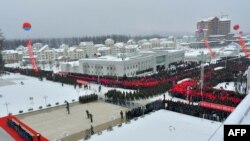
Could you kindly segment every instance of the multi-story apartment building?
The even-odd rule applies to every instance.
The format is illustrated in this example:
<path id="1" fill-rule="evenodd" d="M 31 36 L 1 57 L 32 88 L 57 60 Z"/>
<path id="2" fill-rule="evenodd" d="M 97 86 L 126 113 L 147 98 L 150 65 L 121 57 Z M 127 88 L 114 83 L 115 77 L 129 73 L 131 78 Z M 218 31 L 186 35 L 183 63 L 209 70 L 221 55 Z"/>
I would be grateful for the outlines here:
<path id="1" fill-rule="evenodd" d="M 210 40 L 222 39 L 226 39 L 230 37 L 230 30 L 231 20 L 226 17 L 208 17 L 210 18 L 203 19 L 197 22 L 197 30 L 195 34 L 196 34 L 197 41 L 199 41 L 203 39 Z"/>
<path id="2" fill-rule="evenodd" d="M 70 47 L 68 51 L 68 55 L 69 61 L 75 61 L 80 59 L 85 58 L 84 50 L 78 47 Z"/>
<path id="3" fill-rule="evenodd" d="M 54 61 L 55 59 L 55 51 L 48 47 L 50 46 L 47 45 L 45 45 L 36 52 L 37 60 L 39 63 L 50 63 Z"/>
<path id="4" fill-rule="evenodd" d="M 96 56 L 97 50 L 99 47 L 94 45 L 93 42 L 82 42 L 79 44 L 80 50 L 81 48 L 84 52 L 84 57 L 89 58 Z"/>
<path id="5" fill-rule="evenodd" d="M 3 52 L 2 50 L 2 55 L 3 59 L 5 62 L 6 63 L 15 63 L 19 61 L 20 61 L 20 59 L 22 56 L 22 52 L 13 50 L 4 50 Z"/>

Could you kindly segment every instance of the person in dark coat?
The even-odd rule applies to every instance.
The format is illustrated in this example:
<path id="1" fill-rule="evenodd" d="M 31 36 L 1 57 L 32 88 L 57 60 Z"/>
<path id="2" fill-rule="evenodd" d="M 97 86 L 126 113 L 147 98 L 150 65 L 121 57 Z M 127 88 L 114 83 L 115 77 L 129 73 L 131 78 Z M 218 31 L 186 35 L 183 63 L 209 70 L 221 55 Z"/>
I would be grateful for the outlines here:
<path id="1" fill-rule="evenodd" d="M 66 107 L 68 114 L 70 114 L 69 103 L 68 101 L 64 101 L 66 102 Z"/>
<path id="2" fill-rule="evenodd" d="M 93 115 L 91 114 L 89 114 L 90 120 L 92 124 L 93 121 Z"/>
<path id="3" fill-rule="evenodd" d="M 90 114 L 88 110 L 86 110 L 87 118 L 90 118 Z"/>
<path id="4" fill-rule="evenodd" d="M 95 134 L 94 133 L 94 130 L 92 124 L 90 130 L 91 131 L 91 135 Z"/>
<path id="5" fill-rule="evenodd" d="M 123 119 L 123 111 L 121 109 L 120 116 L 121 114 L 121 119 Z"/>

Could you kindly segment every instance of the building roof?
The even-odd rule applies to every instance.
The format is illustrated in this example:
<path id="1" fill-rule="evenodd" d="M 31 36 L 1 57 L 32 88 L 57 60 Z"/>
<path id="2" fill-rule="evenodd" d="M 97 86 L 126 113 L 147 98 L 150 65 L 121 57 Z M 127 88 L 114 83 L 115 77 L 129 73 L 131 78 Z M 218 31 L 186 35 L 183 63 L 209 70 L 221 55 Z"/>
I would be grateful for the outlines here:
<path id="1" fill-rule="evenodd" d="M 49 47 L 48 45 L 44 45 L 41 49 L 40 48 L 38 52 L 40 52 L 44 50 Z"/>
<path id="2" fill-rule="evenodd" d="M 106 50 L 110 50 L 110 47 L 100 47 L 96 50 L 101 51 Z"/>
<path id="3" fill-rule="evenodd" d="M 4 50 L 3 49 L 2 54 L 8 54 L 21 53 L 21 52 L 14 50 Z"/>
<path id="4" fill-rule="evenodd" d="M 105 47 L 105 45 L 101 44 L 95 44 L 94 47 Z"/>
<path id="5" fill-rule="evenodd" d="M 203 22 L 201 21 L 206 22 L 211 21 L 216 18 L 218 18 L 220 22 L 221 21 L 232 21 L 226 17 L 222 17 L 220 18 L 215 16 L 213 17 L 208 17 L 200 20 L 197 22 Z"/>

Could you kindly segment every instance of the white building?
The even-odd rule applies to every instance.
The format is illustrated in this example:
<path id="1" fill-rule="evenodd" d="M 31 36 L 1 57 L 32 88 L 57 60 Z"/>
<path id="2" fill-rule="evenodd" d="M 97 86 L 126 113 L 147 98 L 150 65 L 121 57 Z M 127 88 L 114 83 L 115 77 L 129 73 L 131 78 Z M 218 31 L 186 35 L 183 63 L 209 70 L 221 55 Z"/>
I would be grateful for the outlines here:
<path id="1" fill-rule="evenodd" d="M 206 62 L 210 62 L 211 61 L 211 57 L 210 53 L 206 52 L 205 53 L 203 52 L 194 51 L 192 52 L 186 52 L 185 54 L 184 61 L 187 62 L 204 62 L 202 63 Z"/>
<path id="2" fill-rule="evenodd" d="M 148 42 L 143 42 L 140 47 L 140 49 L 144 50 L 147 49 L 151 49 L 152 47 L 152 43 L 147 41 Z"/>
<path id="3" fill-rule="evenodd" d="M 144 39 L 143 40 L 139 40 L 138 43 L 139 46 L 143 46 L 141 45 L 144 44 L 144 43 L 149 41 L 145 39 Z"/>
<path id="4" fill-rule="evenodd" d="M 50 63 L 54 61 L 55 59 L 55 54 L 54 50 L 50 49 L 48 45 L 45 45 L 36 52 L 37 57 L 37 61 L 43 63 Z"/>
<path id="5" fill-rule="evenodd" d="M 0 53 L 2 53 L 2 57 L 6 64 L 7 63 L 15 63 L 21 60 L 22 56 L 23 55 L 21 51 L 11 50 L 5 50 Z"/>
<path id="6" fill-rule="evenodd" d="M 176 46 L 176 42 L 172 41 L 161 41 L 160 43 L 160 47 L 170 47 L 175 48 Z"/>
<path id="7" fill-rule="evenodd" d="M 105 56 L 110 55 L 110 47 L 99 47 L 97 50 L 98 54 L 99 52 L 101 56 Z"/>
<path id="8" fill-rule="evenodd" d="M 151 43 L 153 48 L 154 47 L 160 47 L 160 40 L 158 38 L 154 38 L 149 40 Z"/>
<path id="9" fill-rule="evenodd" d="M 135 45 L 137 43 L 132 39 L 131 39 L 127 41 L 127 45 Z"/>
<path id="10" fill-rule="evenodd" d="M 75 71 L 73 72 L 84 74 L 92 75 L 111 76 L 117 76 L 121 77 L 125 75 L 129 77 L 140 75 L 148 73 L 156 73 L 160 68 L 165 69 L 169 67 L 169 64 L 176 62 L 179 62 L 184 60 L 184 51 L 178 50 L 171 50 L 153 49 L 155 50 L 141 52 L 137 55 L 132 57 L 122 57 L 108 56 L 104 56 L 97 58 L 87 58 L 79 60 L 79 71 Z M 73 70 L 77 70 L 78 69 L 73 69 L 71 68 L 76 66 L 70 66 L 70 65 L 66 63 L 62 63 L 61 68 L 63 72 L 69 72 Z"/>
<path id="11" fill-rule="evenodd" d="M 34 43 L 33 45 L 33 49 L 39 50 L 40 49 L 44 46 L 42 43 Z"/>
<path id="12" fill-rule="evenodd" d="M 79 45 L 80 48 L 83 49 L 84 53 L 84 57 L 88 58 L 92 58 L 93 57 L 97 55 L 95 54 L 99 51 L 96 50 L 100 47 L 98 46 L 96 46 L 92 43 L 94 42 L 81 42 Z"/>
<path id="13" fill-rule="evenodd" d="M 80 59 L 85 58 L 84 50 L 78 47 L 70 47 L 68 51 L 68 57 L 70 61 L 75 61 Z"/>

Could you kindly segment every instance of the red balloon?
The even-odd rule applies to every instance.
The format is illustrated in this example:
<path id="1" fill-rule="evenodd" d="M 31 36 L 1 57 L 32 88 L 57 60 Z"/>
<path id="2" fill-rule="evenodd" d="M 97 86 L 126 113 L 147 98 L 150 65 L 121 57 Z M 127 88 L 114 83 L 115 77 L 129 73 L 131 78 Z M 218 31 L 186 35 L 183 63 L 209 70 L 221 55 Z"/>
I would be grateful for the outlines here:
<path id="1" fill-rule="evenodd" d="M 233 28 L 235 30 L 237 30 L 241 27 L 238 25 L 234 25 Z"/>
<path id="2" fill-rule="evenodd" d="M 23 23 L 23 28 L 26 32 L 27 31 L 31 29 L 31 24 L 27 22 Z"/>

